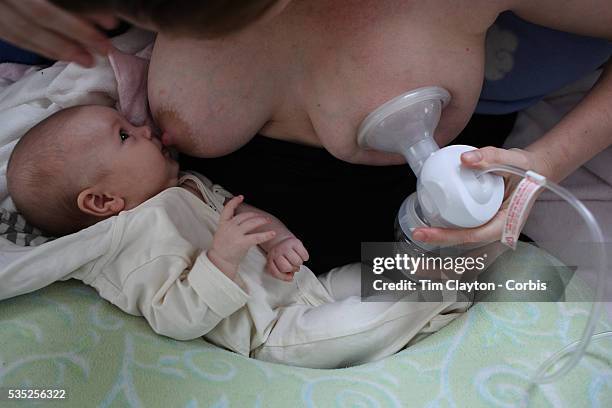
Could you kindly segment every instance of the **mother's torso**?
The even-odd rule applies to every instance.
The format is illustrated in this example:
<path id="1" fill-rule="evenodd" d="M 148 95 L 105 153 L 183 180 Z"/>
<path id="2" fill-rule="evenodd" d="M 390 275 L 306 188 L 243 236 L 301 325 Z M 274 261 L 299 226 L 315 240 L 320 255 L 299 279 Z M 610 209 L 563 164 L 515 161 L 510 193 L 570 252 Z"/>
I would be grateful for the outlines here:
<path id="1" fill-rule="evenodd" d="M 428 85 L 439 85 L 450 91 L 453 99 L 443 113 L 436 135 L 439 144 L 448 143 L 461 131 L 472 114 L 481 89 L 483 77 L 485 32 L 498 14 L 492 10 L 468 8 L 470 1 L 355 0 L 351 1 L 316 0 L 306 1 L 294 0 L 282 14 L 269 22 L 251 27 L 235 35 L 219 40 L 178 40 L 159 35 L 152 57 L 149 75 L 149 97 L 151 109 L 158 124 L 166 134 L 165 141 L 190 154 L 203 157 L 219 156 L 235 150 L 246 143 L 258 132 L 268 137 L 324 147 L 337 157 L 346 161 L 375 164 L 397 163 L 397 156 L 362 151 L 356 145 L 356 131 L 363 118 L 382 103 L 406 91 Z"/>

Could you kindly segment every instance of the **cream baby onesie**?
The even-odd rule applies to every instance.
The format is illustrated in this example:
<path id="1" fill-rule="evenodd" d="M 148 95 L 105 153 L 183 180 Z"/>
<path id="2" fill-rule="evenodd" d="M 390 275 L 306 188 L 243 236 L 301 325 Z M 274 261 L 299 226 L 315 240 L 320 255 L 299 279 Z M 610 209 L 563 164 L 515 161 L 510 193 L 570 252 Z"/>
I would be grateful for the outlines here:
<path id="1" fill-rule="evenodd" d="M 331 368 L 363 363 L 379 359 L 396 352 L 424 334 L 438 330 L 468 308 L 469 304 L 464 302 L 362 302 L 360 296 L 360 264 L 354 264 L 337 268 L 318 278 L 305 266 L 300 267 L 292 283 L 278 280 L 265 272 L 266 255 L 259 247 L 250 248 L 239 269 L 240 285 L 225 276 L 207 257 L 227 193 L 200 175 L 186 174 L 179 181 L 193 180 L 205 201 L 183 187 L 169 188 L 135 208 L 108 219 L 78 233 L 50 242 L 58 250 L 69 248 L 70 253 L 65 261 L 69 270 L 62 279 L 76 278 L 97 289 L 101 296 L 131 315 L 144 316 L 155 332 L 180 340 L 188 340 L 203 336 L 208 341 L 243 355 L 269 361 L 308 367 Z M 48 248 L 44 254 L 51 257 L 54 251 Z M 78 252 L 82 252 L 82 262 L 79 266 Z M 87 245 L 79 249 L 80 241 Z"/>

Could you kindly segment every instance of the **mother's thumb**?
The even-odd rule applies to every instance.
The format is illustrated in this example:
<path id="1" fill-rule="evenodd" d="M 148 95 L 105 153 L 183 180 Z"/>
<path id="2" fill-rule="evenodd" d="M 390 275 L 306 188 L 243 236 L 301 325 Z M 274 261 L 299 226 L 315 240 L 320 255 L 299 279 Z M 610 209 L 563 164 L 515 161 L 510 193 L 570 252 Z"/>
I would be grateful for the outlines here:
<path id="1" fill-rule="evenodd" d="M 470 165 L 474 165 L 482 161 L 483 157 L 482 153 L 478 150 L 473 150 L 475 151 L 470 151 L 466 152 L 461 155 L 461 159 L 464 164 Z"/>
<path id="2" fill-rule="evenodd" d="M 462 162 L 465 166 L 475 168 L 484 168 L 493 164 L 505 164 L 520 165 L 524 164 L 524 155 L 520 153 L 504 149 L 489 146 L 466 152 L 461 155 Z"/>

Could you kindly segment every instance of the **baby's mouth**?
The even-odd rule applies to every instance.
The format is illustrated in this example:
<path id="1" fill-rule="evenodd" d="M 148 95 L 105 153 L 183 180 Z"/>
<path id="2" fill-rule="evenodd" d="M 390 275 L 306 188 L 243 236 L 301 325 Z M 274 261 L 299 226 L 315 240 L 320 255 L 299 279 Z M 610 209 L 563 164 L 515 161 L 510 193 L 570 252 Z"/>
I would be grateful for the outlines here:
<path id="1" fill-rule="evenodd" d="M 171 157 L 170 150 L 166 147 L 162 145 L 161 149 L 161 153 L 162 153 L 164 157 L 170 158 Z"/>

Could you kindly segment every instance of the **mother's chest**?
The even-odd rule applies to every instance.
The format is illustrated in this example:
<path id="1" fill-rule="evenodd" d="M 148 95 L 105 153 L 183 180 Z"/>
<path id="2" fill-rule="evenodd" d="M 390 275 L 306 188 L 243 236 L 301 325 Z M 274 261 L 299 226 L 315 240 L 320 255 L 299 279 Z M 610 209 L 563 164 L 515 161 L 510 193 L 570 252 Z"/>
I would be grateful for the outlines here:
<path id="1" fill-rule="evenodd" d="M 402 29 L 398 32 L 381 33 L 377 36 L 364 37 L 360 43 L 345 44 L 342 48 L 332 49 L 320 58 L 320 64 L 314 71 L 307 107 L 313 128 L 324 146 L 333 139 L 338 144 L 339 135 L 346 135 L 347 143 L 354 143 L 354 136 L 360 123 L 368 114 L 387 101 L 401 94 L 420 87 L 436 85 L 447 89 L 452 95 L 452 101 L 443 112 L 436 136 L 439 143 L 447 143 L 461 131 L 472 114 L 482 87 L 484 64 L 484 38 L 457 36 L 453 39 L 450 33 L 420 33 Z"/>

